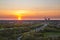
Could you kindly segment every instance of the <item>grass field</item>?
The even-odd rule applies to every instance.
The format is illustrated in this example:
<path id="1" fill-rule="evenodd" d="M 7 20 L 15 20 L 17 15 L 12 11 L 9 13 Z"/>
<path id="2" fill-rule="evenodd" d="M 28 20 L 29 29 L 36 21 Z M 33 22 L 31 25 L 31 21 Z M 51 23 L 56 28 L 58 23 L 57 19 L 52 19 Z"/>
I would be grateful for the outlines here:
<path id="1" fill-rule="evenodd" d="M 44 36 L 52 37 L 53 36 L 60 36 L 60 32 L 46 32 L 45 31 Z"/>

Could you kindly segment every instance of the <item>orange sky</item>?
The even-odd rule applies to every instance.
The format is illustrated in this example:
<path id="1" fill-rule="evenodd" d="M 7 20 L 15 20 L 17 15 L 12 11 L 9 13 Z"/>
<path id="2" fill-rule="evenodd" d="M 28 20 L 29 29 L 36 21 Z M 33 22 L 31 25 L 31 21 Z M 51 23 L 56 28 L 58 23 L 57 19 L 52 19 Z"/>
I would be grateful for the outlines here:
<path id="1" fill-rule="evenodd" d="M 60 19 L 60 0 L 0 0 L 0 20 L 15 20 L 20 19 L 25 20 L 29 20 L 33 19 L 34 20 L 43 19 L 45 17 L 49 17 L 55 19 Z"/>
<path id="2" fill-rule="evenodd" d="M 24 11 L 18 10 L 2 10 L 0 11 L 1 15 L 0 13 L 0 18 L 5 18 L 3 19 L 7 18 L 8 20 L 8 18 L 16 20 L 14 19 L 18 19 L 16 18 L 21 17 L 21 19 L 38 19 L 46 17 L 48 17 L 55 18 L 53 17 L 58 18 L 60 17 L 60 11 L 52 10 L 38 10 L 40 11 L 34 10 L 22 10 Z"/>

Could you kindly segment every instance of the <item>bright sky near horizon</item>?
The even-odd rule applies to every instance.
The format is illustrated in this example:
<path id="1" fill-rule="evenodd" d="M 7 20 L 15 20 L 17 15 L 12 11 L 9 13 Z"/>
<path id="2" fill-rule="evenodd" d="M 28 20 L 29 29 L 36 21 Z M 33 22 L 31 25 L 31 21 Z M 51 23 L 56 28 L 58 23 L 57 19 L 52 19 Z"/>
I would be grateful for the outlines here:
<path id="1" fill-rule="evenodd" d="M 24 20 L 27 19 L 25 20 L 34 19 L 34 20 L 37 19 L 37 20 L 44 17 L 49 17 L 53 18 L 60 19 L 60 0 L 0 0 L 0 20 L 5 20 L 5 19 L 9 20 L 13 19 L 14 20 L 18 18 L 18 19 L 22 19 Z"/>

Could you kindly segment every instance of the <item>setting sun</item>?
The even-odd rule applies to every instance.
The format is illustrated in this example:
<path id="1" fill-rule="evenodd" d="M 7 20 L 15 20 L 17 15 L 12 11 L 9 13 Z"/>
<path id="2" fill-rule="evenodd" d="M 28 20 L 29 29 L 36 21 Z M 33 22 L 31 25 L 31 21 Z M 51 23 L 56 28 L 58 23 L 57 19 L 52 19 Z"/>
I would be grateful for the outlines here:
<path id="1" fill-rule="evenodd" d="M 22 18 L 21 19 L 22 15 L 20 14 L 16 14 L 17 20 L 21 20 Z"/>
<path id="2" fill-rule="evenodd" d="M 21 17 L 18 17 L 18 20 L 21 20 Z"/>
<path id="3" fill-rule="evenodd" d="M 38 20 L 42 18 L 43 20 L 44 18 L 45 17 L 49 17 L 53 19 L 58 19 L 59 21 L 60 17 L 60 0 L 54 0 L 56 1 L 52 0 L 46 1 L 48 0 L 44 1 L 46 0 L 5 0 L 7 1 L 3 0 L 0 0 L 0 20 L 22 20 L 20 19 L 25 20 L 30 20 L 28 19 L 33 20 L 31 19 L 36 20 Z"/>

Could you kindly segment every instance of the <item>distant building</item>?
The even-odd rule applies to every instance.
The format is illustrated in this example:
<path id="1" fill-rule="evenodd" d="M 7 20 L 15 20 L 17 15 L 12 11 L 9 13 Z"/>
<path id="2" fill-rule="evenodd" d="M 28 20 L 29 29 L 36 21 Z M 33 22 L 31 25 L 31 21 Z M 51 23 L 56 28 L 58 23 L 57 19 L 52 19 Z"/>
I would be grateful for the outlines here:
<path id="1" fill-rule="evenodd" d="M 47 18 L 45 18 L 45 21 L 47 21 Z"/>
<path id="2" fill-rule="evenodd" d="M 47 18 L 47 19 L 50 24 L 50 18 Z"/>
<path id="3" fill-rule="evenodd" d="M 50 18 L 46 19 L 49 21 L 50 21 Z"/>
<path id="4" fill-rule="evenodd" d="M 50 22 L 50 18 L 49 17 L 45 17 L 47 18 L 44 18 L 46 23 L 49 22 Z"/>

